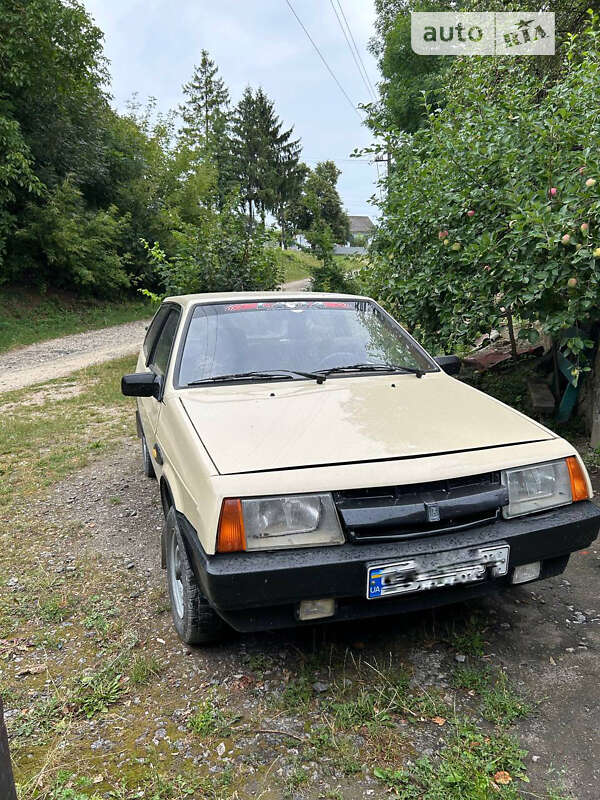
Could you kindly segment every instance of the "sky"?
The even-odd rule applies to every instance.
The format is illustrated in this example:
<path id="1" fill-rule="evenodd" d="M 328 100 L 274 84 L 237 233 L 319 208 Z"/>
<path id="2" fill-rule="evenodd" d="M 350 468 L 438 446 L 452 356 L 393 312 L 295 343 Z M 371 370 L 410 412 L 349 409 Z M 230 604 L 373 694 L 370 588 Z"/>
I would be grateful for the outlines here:
<path id="1" fill-rule="evenodd" d="M 350 160 L 349 155 L 357 147 L 368 145 L 373 137 L 324 66 L 285 0 L 134 0 L 82 0 L 105 35 L 105 53 L 111 63 L 113 105 L 122 111 L 134 92 L 142 102 L 149 97 L 155 97 L 162 112 L 177 107 L 182 99 L 181 85 L 190 79 L 202 49 L 207 49 L 217 64 L 235 103 L 246 86 L 262 87 L 275 103 L 276 111 L 287 127 L 294 126 L 295 135 L 302 140 L 304 161 L 313 167 L 318 160 L 334 159 L 342 171 L 338 187 L 347 213 L 377 216 L 368 200 L 376 190 L 377 166 L 367 159 L 360 161 Z M 369 97 L 332 8 L 332 0 L 289 0 L 354 105 L 369 101 Z M 374 30 L 374 0 L 340 0 L 373 86 L 379 78 L 376 63 L 366 49 Z"/>

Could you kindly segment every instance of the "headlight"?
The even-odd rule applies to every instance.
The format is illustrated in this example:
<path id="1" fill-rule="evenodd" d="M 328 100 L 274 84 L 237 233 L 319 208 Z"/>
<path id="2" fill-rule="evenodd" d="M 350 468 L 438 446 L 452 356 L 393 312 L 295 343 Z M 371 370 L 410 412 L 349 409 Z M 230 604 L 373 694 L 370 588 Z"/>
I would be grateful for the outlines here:
<path id="1" fill-rule="evenodd" d="M 295 495 L 241 500 L 242 510 L 247 550 L 293 548 L 344 543 L 344 537 L 340 527 L 332 497 L 329 493 L 319 494 Z"/>
<path id="2" fill-rule="evenodd" d="M 222 506 L 217 541 L 217 553 L 238 552 L 244 550 L 266 550 L 340 544 L 345 541 L 339 522 L 331 493 L 244 499 L 225 499 Z"/>
<path id="3" fill-rule="evenodd" d="M 574 500 L 571 485 L 571 471 L 566 459 L 526 467 L 506 470 L 502 472 L 502 483 L 508 488 L 509 504 L 503 508 L 503 515 L 506 519 L 569 504 Z"/>

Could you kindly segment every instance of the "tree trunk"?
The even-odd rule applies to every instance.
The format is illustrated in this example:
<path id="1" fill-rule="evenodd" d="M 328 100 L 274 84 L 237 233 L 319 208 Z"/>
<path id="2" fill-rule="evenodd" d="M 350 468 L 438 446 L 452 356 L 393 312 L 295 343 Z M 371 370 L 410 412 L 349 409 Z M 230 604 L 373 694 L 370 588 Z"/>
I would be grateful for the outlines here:
<path id="1" fill-rule="evenodd" d="M 7 734 L 4 719 L 4 712 L 2 699 L 0 695 L 0 797 L 4 800 L 17 800 L 16 792 L 12 770 Z"/>
<path id="2" fill-rule="evenodd" d="M 514 359 L 516 359 L 518 355 L 517 345 L 514 333 L 513 319 L 511 311 L 507 309 L 507 320 L 508 330 L 511 348 L 511 354 Z"/>
<path id="3" fill-rule="evenodd" d="M 597 349 L 592 372 L 590 378 L 592 385 L 591 390 L 592 394 L 591 401 L 591 418 L 592 422 L 591 439 L 591 445 L 594 449 L 600 447 L 600 344 Z"/>

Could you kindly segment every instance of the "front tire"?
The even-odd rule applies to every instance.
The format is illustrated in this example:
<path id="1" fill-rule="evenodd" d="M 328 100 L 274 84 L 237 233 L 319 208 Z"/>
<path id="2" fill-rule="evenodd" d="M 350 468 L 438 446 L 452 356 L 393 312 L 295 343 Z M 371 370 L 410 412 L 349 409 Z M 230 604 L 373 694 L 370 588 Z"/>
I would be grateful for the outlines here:
<path id="1" fill-rule="evenodd" d="M 143 471 L 145 476 L 149 478 L 155 478 L 156 476 L 145 436 L 142 433 L 141 441 L 142 453 L 142 457 Z"/>
<path id="2" fill-rule="evenodd" d="M 165 525 L 166 564 L 167 580 L 173 620 L 176 631 L 184 643 L 192 645 L 213 643 L 223 639 L 227 631 L 227 626 L 210 606 L 207 599 L 201 592 L 188 559 L 186 547 L 179 529 L 175 510 L 172 506 L 168 512 Z"/>

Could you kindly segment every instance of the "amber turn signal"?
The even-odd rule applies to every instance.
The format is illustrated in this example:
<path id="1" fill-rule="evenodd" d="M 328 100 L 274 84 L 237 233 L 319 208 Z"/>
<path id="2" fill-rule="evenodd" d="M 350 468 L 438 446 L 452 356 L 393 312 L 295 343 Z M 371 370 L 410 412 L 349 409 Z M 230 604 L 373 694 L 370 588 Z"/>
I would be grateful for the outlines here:
<path id="1" fill-rule="evenodd" d="M 241 500 L 237 499 L 225 499 L 222 505 L 219 524 L 217 543 L 217 552 L 222 553 L 242 551 L 246 549 L 246 545 Z"/>
<path id="2" fill-rule="evenodd" d="M 583 471 L 578 460 L 574 455 L 566 459 L 569 472 L 571 486 L 572 498 L 573 502 L 589 499 L 589 494 L 586 479 Z"/>

